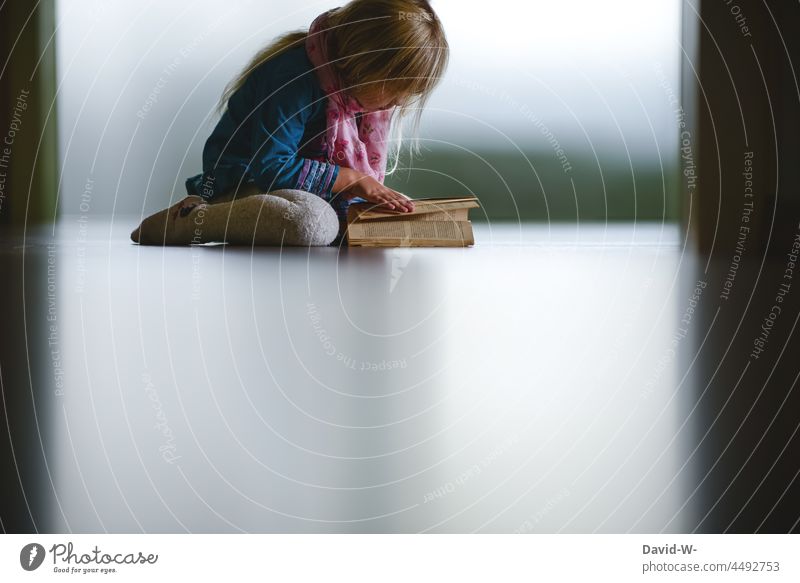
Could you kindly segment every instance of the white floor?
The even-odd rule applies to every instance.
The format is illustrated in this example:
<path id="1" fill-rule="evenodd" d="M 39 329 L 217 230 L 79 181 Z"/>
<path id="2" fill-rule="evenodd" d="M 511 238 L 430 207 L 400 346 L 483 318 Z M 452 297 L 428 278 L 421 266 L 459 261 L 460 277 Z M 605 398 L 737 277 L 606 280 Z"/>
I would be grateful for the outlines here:
<path id="1" fill-rule="evenodd" d="M 104 222 L 65 217 L 54 234 L 29 235 L 17 251 L 40 255 L 54 266 L 53 301 L 25 312 L 49 326 L 48 344 L 31 347 L 48 355 L 52 387 L 42 387 L 48 405 L 39 420 L 54 493 L 49 530 L 132 532 L 680 532 L 686 530 L 685 428 L 681 422 L 675 343 L 682 305 L 677 283 L 683 245 L 674 225 L 475 225 L 476 247 L 465 249 L 256 249 L 215 246 L 187 248 L 138 247 L 126 239 L 137 218 Z"/>

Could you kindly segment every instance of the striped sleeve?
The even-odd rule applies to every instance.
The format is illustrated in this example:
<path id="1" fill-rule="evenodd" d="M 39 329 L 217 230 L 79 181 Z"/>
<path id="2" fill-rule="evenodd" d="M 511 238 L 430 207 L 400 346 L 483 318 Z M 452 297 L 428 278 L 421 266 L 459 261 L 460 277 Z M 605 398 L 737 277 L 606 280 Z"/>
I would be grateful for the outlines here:
<path id="1" fill-rule="evenodd" d="M 318 195 L 328 202 L 332 200 L 332 189 L 338 175 L 339 170 L 339 166 L 328 162 L 309 159 L 305 159 L 300 172 L 299 172 L 295 188 Z"/>

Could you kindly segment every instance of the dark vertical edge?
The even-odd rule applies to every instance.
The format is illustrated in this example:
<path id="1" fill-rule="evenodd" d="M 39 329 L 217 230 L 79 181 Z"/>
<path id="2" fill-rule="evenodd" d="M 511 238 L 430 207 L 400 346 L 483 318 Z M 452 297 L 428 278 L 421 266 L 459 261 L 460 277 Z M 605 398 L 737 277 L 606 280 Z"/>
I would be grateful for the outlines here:
<path id="1" fill-rule="evenodd" d="M 56 24 L 55 0 L 44 0 L 34 3 L 23 0 L 8 0 L 0 8 L 0 63 L 6 64 L 0 80 L 0 154 L 5 154 L 0 170 L 4 173 L 3 198 L 0 207 L 0 225 L 21 225 L 53 222 L 57 216 L 58 152 L 55 96 L 57 87 L 56 74 L 56 45 L 54 35 Z"/>

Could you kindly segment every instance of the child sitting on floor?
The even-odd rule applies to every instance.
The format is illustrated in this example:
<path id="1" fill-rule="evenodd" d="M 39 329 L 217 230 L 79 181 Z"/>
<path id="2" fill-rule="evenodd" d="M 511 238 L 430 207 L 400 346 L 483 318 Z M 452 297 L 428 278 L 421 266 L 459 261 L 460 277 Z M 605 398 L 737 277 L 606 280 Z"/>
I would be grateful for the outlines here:
<path id="1" fill-rule="evenodd" d="M 327 245 L 341 241 L 346 228 L 346 209 L 352 201 L 368 201 L 396 211 L 413 211 L 413 201 L 383 184 L 391 141 L 395 168 L 401 139 L 390 140 L 391 129 L 399 131 L 399 119 L 414 108 L 417 128 L 423 106 L 447 66 L 448 49 L 441 23 L 426 0 L 354 0 L 344 6 L 319 15 L 307 31 L 288 33 L 261 51 L 225 91 L 220 104 L 227 106 L 203 149 L 203 173 L 186 180 L 187 198 L 145 220 L 130 236 L 137 244 L 180 245 L 218 241 L 236 244 L 277 245 Z"/>

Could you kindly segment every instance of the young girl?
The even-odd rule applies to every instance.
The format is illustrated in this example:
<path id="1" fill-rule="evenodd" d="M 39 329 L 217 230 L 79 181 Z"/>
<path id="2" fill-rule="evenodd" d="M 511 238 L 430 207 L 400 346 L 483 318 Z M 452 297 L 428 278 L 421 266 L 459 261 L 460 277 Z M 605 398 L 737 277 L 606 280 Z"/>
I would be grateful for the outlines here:
<path id="1" fill-rule="evenodd" d="M 288 33 L 258 53 L 244 71 L 227 87 L 220 104 L 227 106 L 203 149 L 203 173 L 186 180 L 187 198 L 143 221 L 130 237 L 139 244 L 185 244 L 219 241 L 242 244 L 325 245 L 340 242 L 345 231 L 346 206 L 355 201 L 368 201 L 398 212 L 414 210 L 411 199 L 383 184 L 391 141 L 395 169 L 401 139 L 391 139 L 392 131 L 399 133 L 399 119 L 414 108 L 417 128 L 424 104 L 446 68 L 449 51 L 441 23 L 426 0 L 354 0 L 344 6 L 319 15 L 306 32 Z"/>

